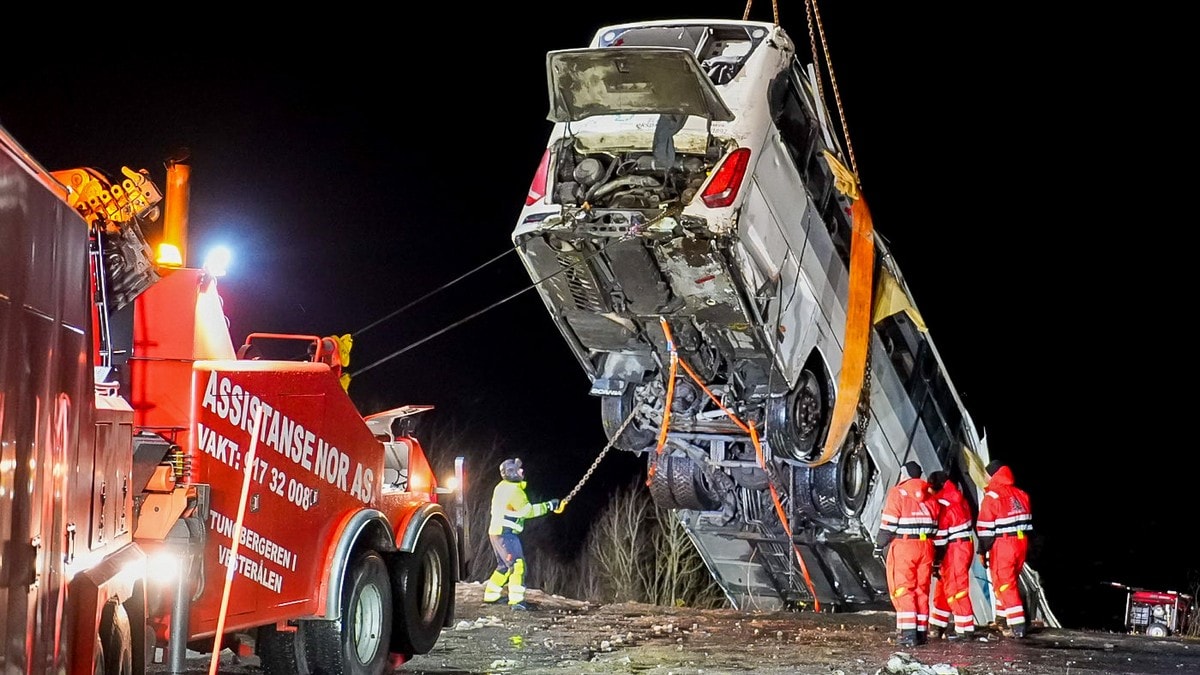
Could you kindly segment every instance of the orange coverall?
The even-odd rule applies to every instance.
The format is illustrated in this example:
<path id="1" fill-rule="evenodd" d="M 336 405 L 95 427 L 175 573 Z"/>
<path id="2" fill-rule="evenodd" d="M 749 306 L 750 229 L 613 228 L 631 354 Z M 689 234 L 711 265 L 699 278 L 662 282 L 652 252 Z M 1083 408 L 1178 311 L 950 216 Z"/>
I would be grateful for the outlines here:
<path id="1" fill-rule="evenodd" d="M 998 617 L 1003 616 L 1016 637 L 1024 637 L 1026 617 L 1019 591 L 1018 580 L 1025 563 L 1032 526 L 1032 516 L 1028 494 L 1014 485 L 1013 476 L 1008 466 L 1002 466 L 992 475 L 982 499 L 976 527 L 980 552 L 989 556 L 989 570 Z"/>
<path id="2" fill-rule="evenodd" d="M 919 477 L 906 479 L 892 488 L 887 495 L 876 540 L 877 547 L 887 547 L 886 568 L 891 601 L 896 611 L 897 629 L 903 641 L 919 641 L 918 635 L 927 632 L 929 619 L 929 600 L 934 554 L 934 539 L 937 529 L 938 503 L 929 494 L 928 482 Z"/>
<path id="3" fill-rule="evenodd" d="M 973 605 L 970 594 L 970 570 L 974 559 L 973 519 L 970 507 L 962 493 L 953 481 L 947 479 L 942 488 L 933 496 L 941 506 L 935 543 L 940 558 L 939 578 L 934 587 L 930 623 L 936 628 L 945 630 L 953 613 L 955 632 L 958 637 L 971 637 L 975 629 Z"/>

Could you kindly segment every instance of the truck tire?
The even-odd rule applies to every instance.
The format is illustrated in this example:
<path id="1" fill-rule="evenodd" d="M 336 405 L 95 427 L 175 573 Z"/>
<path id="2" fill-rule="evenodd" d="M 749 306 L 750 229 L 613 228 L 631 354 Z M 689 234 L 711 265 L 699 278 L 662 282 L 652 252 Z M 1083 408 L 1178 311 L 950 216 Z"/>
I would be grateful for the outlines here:
<path id="1" fill-rule="evenodd" d="M 303 645 L 306 672 L 325 675 L 379 675 L 383 673 L 388 662 L 393 615 L 392 590 L 386 565 L 378 552 L 368 549 L 358 554 L 349 567 L 342 584 L 342 621 L 301 621 L 297 637 Z"/>
<path id="2" fill-rule="evenodd" d="M 258 628 L 255 637 L 255 652 L 259 657 L 262 671 L 266 675 L 299 675 L 307 670 L 303 665 L 302 655 L 298 650 L 295 630 L 291 632 L 277 631 L 274 625 L 266 625 Z"/>
<path id="3" fill-rule="evenodd" d="M 104 675 L 133 675 L 132 629 L 127 612 L 122 604 L 115 602 L 109 602 L 102 611 L 99 635 L 103 649 Z"/>
<path id="4" fill-rule="evenodd" d="M 412 553 L 400 553 L 397 569 L 392 581 L 396 609 L 392 638 L 392 651 L 409 656 L 428 653 L 434 646 L 447 619 L 455 581 L 446 532 L 439 524 L 429 522 L 422 531 Z"/>

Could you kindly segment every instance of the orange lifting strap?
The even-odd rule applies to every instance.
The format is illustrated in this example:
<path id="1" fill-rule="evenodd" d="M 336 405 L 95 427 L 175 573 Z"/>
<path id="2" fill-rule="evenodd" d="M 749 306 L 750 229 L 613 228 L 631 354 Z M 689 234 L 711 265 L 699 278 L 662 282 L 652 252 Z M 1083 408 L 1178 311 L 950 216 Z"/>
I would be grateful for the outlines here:
<path id="1" fill-rule="evenodd" d="M 674 389 L 674 383 L 677 367 L 681 367 L 704 392 L 738 427 L 749 434 L 754 446 L 759 467 L 766 470 L 764 454 L 756 427 L 740 420 L 735 413 L 724 406 L 695 373 L 677 354 L 669 325 L 664 318 L 660 318 L 660 323 L 664 332 L 670 353 L 670 374 L 662 424 L 655 453 L 660 456 L 664 450 Z M 770 480 L 770 472 L 766 472 L 768 477 L 768 483 L 775 509 L 784 529 L 800 567 L 807 587 L 814 600 L 814 610 L 821 611 L 820 602 L 801 553 L 793 538 L 791 527 L 773 481 Z M 649 462 L 647 485 L 652 481 L 658 461 Z"/>

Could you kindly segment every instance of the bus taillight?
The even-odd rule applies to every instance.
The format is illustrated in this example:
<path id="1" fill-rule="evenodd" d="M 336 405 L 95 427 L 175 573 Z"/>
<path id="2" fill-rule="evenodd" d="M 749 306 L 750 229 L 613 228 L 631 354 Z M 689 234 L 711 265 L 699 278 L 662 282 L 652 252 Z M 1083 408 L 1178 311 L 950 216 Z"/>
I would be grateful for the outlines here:
<path id="1" fill-rule="evenodd" d="M 736 199 L 749 163 L 750 153 L 749 148 L 737 148 L 723 162 L 709 182 L 701 197 L 706 206 L 710 208 L 727 207 Z"/>
<path id="2" fill-rule="evenodd" d="M 547 175 L 550 156 L 550 150 L 546 149 L 538 166 L 527 195 L 525 202 L 527 207 L 541 200 L 546 194 Z"/>

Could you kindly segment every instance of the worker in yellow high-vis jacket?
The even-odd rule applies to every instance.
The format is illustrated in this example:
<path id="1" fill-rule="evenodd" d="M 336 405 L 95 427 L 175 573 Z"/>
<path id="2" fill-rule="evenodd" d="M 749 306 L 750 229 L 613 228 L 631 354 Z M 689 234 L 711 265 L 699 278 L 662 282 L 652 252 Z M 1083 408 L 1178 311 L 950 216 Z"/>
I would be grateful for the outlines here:
<path id="1" fill-rule="evenodd" d="M 496 568 L 485 585 L 483 599 L 487 603 L 494 603 L 499 601 L 506 584 L 508 589 L 508 606 L 515 610 L 527 610 L 532 608 L 525 602 L 525 561 L 520 536 L 526 519 L 539 517 L 558 509 L 561 500 L 555 498 L 545 502 L 530 503 L 525 491 L 526 483 L 520 458 L 509 458 L 500 464 L 501 480 L 494 490 L 491 506 L 491 517 L 488 532 L 490 541 L 497 558 Z"/>

